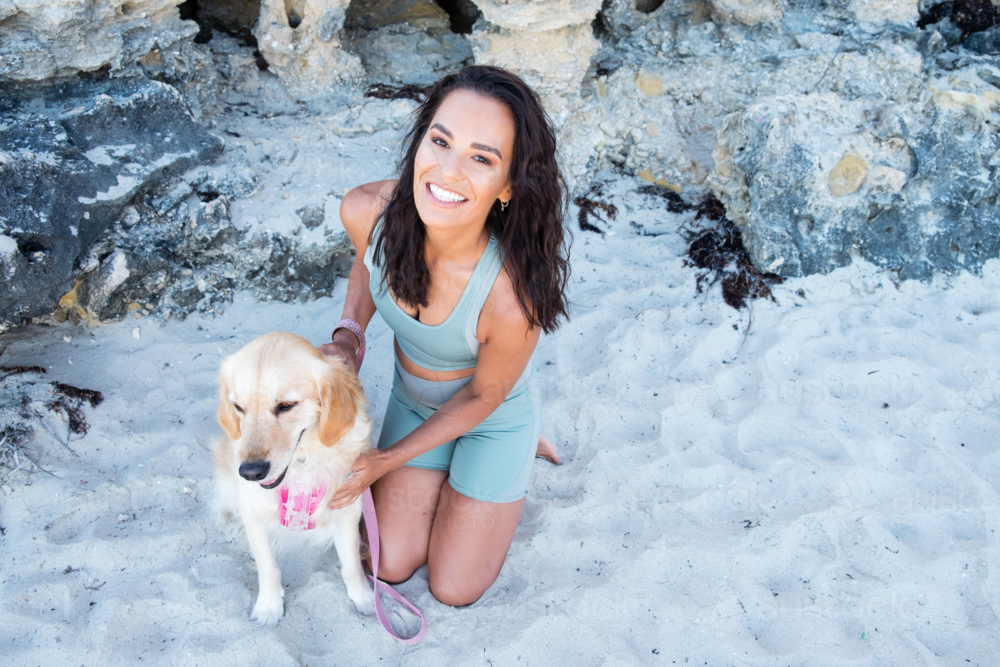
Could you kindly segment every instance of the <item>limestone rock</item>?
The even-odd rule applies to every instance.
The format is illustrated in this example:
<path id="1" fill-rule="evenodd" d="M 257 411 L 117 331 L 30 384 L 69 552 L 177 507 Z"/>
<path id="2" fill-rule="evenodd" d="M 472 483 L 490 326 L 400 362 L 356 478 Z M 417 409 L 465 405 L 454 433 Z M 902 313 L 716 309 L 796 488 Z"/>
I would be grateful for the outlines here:
<path id="1" fill-rule="evenodd" d="M 98 82 L 86 81 L 69 82 L 53 86 L 8 86 L 0 111 L 0 233 L 15 242 L 19 252 L 4 254 L 3 265 L 13 276 L 0 287 L 0 328 L 52 310 L 62 295 L 69 291 L 79 273 L 76 260 L 104 233 L 134 197 L 171 175 L 216 157 L 222 150 L 222 142 L 195 123 L 175 88 L 139 77 Z"/>
<path id="2" fill-rule="evenodd" d="M 360 56 L 369 81 L 374 83 L 430 85 L 448 73 L 456 71 L 473 60 L 472 46 L 466 36 L 453 33 L 445 27 L 421 28 L 408 23 L 401 23 L 352 34 L 344 42 L 352 52 Z"/>
<path id="3" fill-rule="evenodd" d="M 345 26 L 353 28 L 362 28 L 366 30 L 373 30 L 391 25 L 408 24 L 416 28 L 446 29 L 450 26 L 447 13 L 433 0 L 369 0 L 365 2 L 352 2 L 346 12 Z"/>
<path id="4" fill-rule="evenodd" d="M 5 0 L 0 7 L 0 81 L 38 81 L 108 68 L 113 72 L 121 70 L 155 48 L 165 48 L 198 32 L 198 26 L 192 22 L 181 20 L 177 8 L 178 0 Z"/>
<path id="5" fill-rule="evenodd" d="M 749 25 L 755 25 L 763 23 L 775 23 L 781 20 L 782 14 L 780 5 L 774 0 L 711 0 L 712 10 L 714 15 L 724 20 L 735 21 Z"/>
<path id="6" fill-rule="evenodd" d="M 728 115 L 769 97 L 795 92 L 817 94 L 831 91 L 846 101 L 861 98 L 912 100 L 925 95 L 926 82 L 921 55 L 915 43 L 896 38 L 876 40 L 858 26 L 847 6 L 805 1 L 776 3 L 784 19 L 750 26 L 732 17 L 725 19 L 708 3 L 664 4 L 647 16 L 625 2 L 609 2 L 602 11 L 601 24 L 620 41 L 615 47 L 604 46 L 594 59 L 596 77 L 582 82 L 589 103 L 564 125 L 564 146 L 570 170 L 598 170 L 615 164 L 673 186 L 695 189 L 704 187 L 709 174 L 719 166 L 713 157 L 717 133 Z M 862 51 L 852 46 L 862 39 L 870 41 Z M 808 25 L 809 31 L 788 27 Z M 760 8 L 763 4 L 739 5 Z"/>
<path id="7" fill-rule="evenodd" d="M 842 197 L 855 192 L 861 187 L 868 175 L 869 169 L 866 161 L 854 155 L 847 154 L 834 166 L 829 175 L 829 188 L 834 197 Z"/>
<path id="8" fill-rule="evenodd" d="M 977 268 L 1000 251 L 1000 213 L 993 203 L 998 195 L 1000 141 L 983 111 L 999 99 L 988 91 L 964 92 L 945 90 L 928 99 L 928 106 L 889 105 L 874 109 L 870 100 L 847 101 L 833 94 L 778 97 L 760 101 L 726 119 L 716 152 L 717 167 L 711 184 L 743 231 L 745 243 L 755 265 L 785 277 L 828 271 L 850 263 L 853 252 L 881 266 L 898 271 L 901 278 L 927 278 L 934 272 Z"/>
<path id="9" fill-rule="evenodd" d="M 270 67 L 288 87 L 306 94 L 320 93 L 333 83 L 359 80 L 364 72 L 359 58 L 341 47 L 341 33 L 349 0 L 261 0 L 261 14 L 254 34 L 258 41 L 258 48 Z"/>
<path id="10" fill-rule="evenodd" d="M 602 0 L 524 0 L 517 2 L 506 0 L 474 0 L 488 22 L 512 31 L 544 32 L 584 24 L 589 24 L 601 8 Z"/>
<path id="11" fill-rule="evenodd" d="M 466 35 L 452 33 L 449 16 L 434 0 L 378 0 L 364 3 L 353 2 L 348 9 L 345 28 L 344 44 L 348 50 L 361 57 L 368 82 L 382 84 L 413 84 L 426 86 L 472 62 L 472 48 Z"/>
<path id="12" fill-rule="evenodd" d="M 664 91 L 663 79 L 658 74 L 644 71 L 640 71 L 636 77 L 636 83 L 637 87 L 642 94 L 648 97 L 654 97 L 661 96 Z"/>
<path id="13" fill-rule="evenodd" d="M 87 275 L 87 279 L 74 288 L 69 299 L 61 299 L 61 305 L 65 307 L 71 304 L 77 309 L 77 313 L 89 322 L 96 323 L 101 319 L 101 315 L 107 310 L 109 299 L 114 291 L 129 279 L 130 275 L 126 254 L 120 250 L 116 250 L 102 261 L 98 269 Z M 71 300 L 75 297 L 75 303 Z"/>
<path id="14" fill-rule="evenodd" d="M 516 72 L 539 93 L 547 110 L 558 126 L 563 124 L 578 104 L 582 81 L 600 44 L 594 36 L 593 22 L 602 5 L 601 0 L 530 0 L 514 3 L 503 0 L 475 0 L 484 18 L 477 22 L 471 38 L 476 63 L 504 67 Z"/>
<path id="15" fill-rule="evenodd" d="M 540 32 L 499 28 L 475 31 L 472 36 L 473 50 L 477 64 L 496 65 L 516 72 L 540 94 L 550 115 L 559 123 L 565 120 L 571 103 L 578 95 L 581 82 L 599 45 L 588 22 Z"/>
<path id="16" fill-rule="evenodd" d="M 881 27 L 888 26 L 910 30 L 914 29 L 919 18 L 920 0 L 850 0 L 849 8 L 858 22 L 865 27 Z"/>
<path id="17" fill-rule="evenodd" d="M 899 193 L 905 185 L 908 179 L 906 173 L 897 169 L 883 165 L 873 168 L 868 177 L 868 181 L 874 193 Z"/>
<path id="18" fill-rule="evenodd" d="M 11 281 L 16 275 L 20 262 L 20 255 L 18 246 L 16 241 L 9 236 L 4 235 L 0 235 L 0 279 L 6 282 Z"/>

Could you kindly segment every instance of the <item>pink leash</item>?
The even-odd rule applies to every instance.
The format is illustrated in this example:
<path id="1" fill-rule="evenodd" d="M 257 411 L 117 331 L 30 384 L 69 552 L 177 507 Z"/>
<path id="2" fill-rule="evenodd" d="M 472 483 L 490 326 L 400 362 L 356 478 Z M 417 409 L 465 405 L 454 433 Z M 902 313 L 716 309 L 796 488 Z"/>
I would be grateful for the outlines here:
<path id="1" fill-rule="evenodd" d="M 367 531 L 373 572 L 369 577 L 375 586 L 374 597 L 377 616 L 385 630 L 394 638 L 406 644 L 418 644 L 426 634 L 427 624 L 426 620 L 418 609 L 399 594 L 391 586 L 377 579 L 379 558 L 379 535 L 376 514 L 370 488 L 366 488 L 362 496 L 362 511 Z M 403 638 L 397 635 L 391 626 L 381 604 L 379 593 L 379 586 L 387 593 L 421 619 L 421 627 L 418 633 L 412 638 Z"/>
<path id="2" fill-rule="evenodd" d="M 367 530 L 373 572 L 369 576 L 374 586 L 374 599 L 377 616 L 385 630 L 394 638 L 406 644 L 418 644 L 426 634 L 427 622 L 420 610 L 400 595 L 389 585 L 378 580 L 379 546 L 379 534 L 376 514 L 370 488 L 366 488 L 362 495 L 362 514 Z M 421 619 L 421 628 L 413 638 L 401 638 L 393 629 L 383 609 L 379 595 L 380 585 L 382 590 Z M 359 373 L 365 355 L 366 343 L 364 331 L 358 323 L 351 319 L 343 319 L 334 327 L 333 334 L 340 328 L 345 328 L 355 334 L 359 341 L 355 363 L 355 374 Z M 285 522 L 285 513 L 283 508 L 281 517 L 283 525 L 290 525 Z M 311 497 L 299 504 L 311 505 Z M 320 498 L 325 492 L 325 486 L 320 493 Z M 313 495 L 318 491 L 314 488 Z"/>

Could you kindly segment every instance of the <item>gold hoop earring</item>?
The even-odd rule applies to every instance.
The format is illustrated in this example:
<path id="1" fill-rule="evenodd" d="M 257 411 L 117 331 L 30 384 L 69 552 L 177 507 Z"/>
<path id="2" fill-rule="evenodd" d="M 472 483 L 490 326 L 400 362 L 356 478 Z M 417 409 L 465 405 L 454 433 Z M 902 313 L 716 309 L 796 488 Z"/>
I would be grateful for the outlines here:
<path id="1" fill-rule="evenodd" d="M 510 204 L 509 200 L 506 202 L 500 200 L 501 208 L 502 211 L 505 211 L 506 207 Z"/>

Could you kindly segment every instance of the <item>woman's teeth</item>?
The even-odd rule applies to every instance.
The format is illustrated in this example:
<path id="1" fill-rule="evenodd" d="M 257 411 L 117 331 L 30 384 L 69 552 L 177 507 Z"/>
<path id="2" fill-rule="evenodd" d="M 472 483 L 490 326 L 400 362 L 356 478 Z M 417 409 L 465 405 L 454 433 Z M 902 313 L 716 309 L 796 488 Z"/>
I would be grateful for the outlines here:
<path id="1" fill-rule="evenodd" d="M 430 191 L 437 199 L 448 202 L 463 202 L 467 199 L 456 193 L 453 193 L 437 186 L 433 184 L 429 184 Z"/>

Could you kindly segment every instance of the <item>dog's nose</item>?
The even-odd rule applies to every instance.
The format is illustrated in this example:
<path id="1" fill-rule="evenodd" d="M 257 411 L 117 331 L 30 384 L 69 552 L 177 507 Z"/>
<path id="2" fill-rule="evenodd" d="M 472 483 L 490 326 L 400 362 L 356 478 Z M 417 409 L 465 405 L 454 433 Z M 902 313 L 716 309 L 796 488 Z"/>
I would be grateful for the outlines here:
<path id="1" fill-rule="evenodd" d="M 239 468 L 239 473 L 241 477 L 249 481 L 257 482 L 266 478 L 270 468 L 270 463 L 264 459 L 260 461 L 251 461 L 242 463 Z"/>

